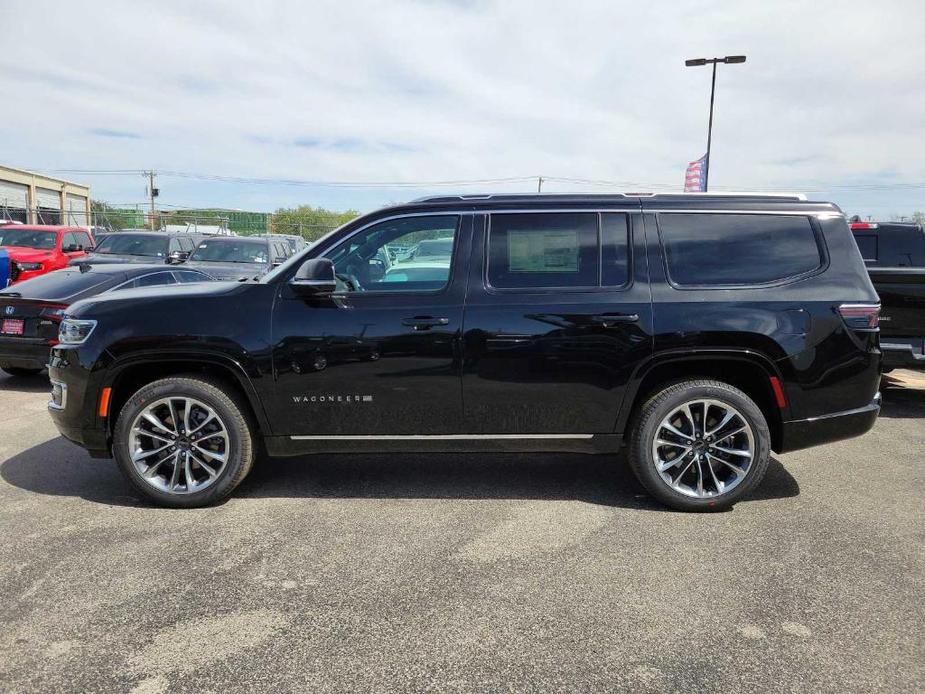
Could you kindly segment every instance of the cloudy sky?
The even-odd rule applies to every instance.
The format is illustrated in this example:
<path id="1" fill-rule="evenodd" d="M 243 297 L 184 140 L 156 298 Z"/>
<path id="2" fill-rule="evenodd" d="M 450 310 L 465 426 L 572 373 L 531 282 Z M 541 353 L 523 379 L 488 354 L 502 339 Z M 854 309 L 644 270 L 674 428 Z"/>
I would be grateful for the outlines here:
<path id="1" fill-rule="evenodd" d="M 267 211 L 299 203 L 365 210 L 432 192 L 530 191 L 539 176 L 600 182 L 548 181 L 543 190 L 679 190 L 686 164 L 705 152 L 710 68 L 684 68 L 684 58 L 745 53 L 747 64 L 719 66 L 711 182 L 718 190 L 798 190 L 838 202 L 848 212 L 883 216 L 925 209 L 925 4 L 921 0 L 696 1 L 407 1 L 199 2 L 195 0 L 60 3 L 35 0 L 1 1 L 0 91 L 2 102 L 0 163 L 35 170 L 82 170 L 63 177 L 91 184 L 94 196 L 119 205 L 144 201 L 144 181 L 139 174 L 109 175 L 88 172 L 156 169 L 164 205 L 220 206 Z M 416 183 L 407 187 L 339 187 L 316 182 Z M 477 180 L 483 183 L 436 186 L 426 182 Z M 246 179 L 237 181 L 204 180 L 189 175 Z"/>

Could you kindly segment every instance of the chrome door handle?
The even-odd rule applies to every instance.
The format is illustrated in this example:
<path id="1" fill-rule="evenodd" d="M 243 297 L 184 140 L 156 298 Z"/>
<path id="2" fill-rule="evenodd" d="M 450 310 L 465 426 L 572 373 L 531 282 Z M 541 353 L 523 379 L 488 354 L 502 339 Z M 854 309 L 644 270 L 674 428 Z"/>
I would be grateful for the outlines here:
<path id="1" fill-rule="evenodd" d="M 635 323 L 639 321 L 639 317 L 638 314 L 603 314 L 590 317 L 593 323 L 600 324 L 603 328 L 613 327 L 619 324 Z"/>
<path id="2" fill-rule="evenodd" d="M 448 318 L 426 316 L 414 316 L 416 317 L 406 318 L 401 321 L 403 325 L 411 327 L 415 330 L 428 330 L 433 327 L 448 325 L 449 321 Z"/>

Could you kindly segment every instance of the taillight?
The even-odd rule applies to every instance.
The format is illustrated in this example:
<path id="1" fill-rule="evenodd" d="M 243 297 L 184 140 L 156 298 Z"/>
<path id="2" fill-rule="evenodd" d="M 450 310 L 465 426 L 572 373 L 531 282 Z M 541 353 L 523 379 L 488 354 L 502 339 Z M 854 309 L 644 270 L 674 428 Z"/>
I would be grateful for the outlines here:
<path id="1" fill-rule="evenodd" d="M 849 224 L 852 231 L 869 230 L 876 230 L 880 226 L 876 223 L 860 222 L 854 222 Z"/>
<path id="2" fill-rule="evenodd" d="M 68 305 L 50 304 L 42 308 L 40 315 L 44 318 L 57 322 L 59 322 L 63 319 Z"/>
<path id="3" fill-rule="evenodd" d="M 848 327 L 857 330 L 873 330 L 878 328 L 881 308 L 879 304 L 843 304 L 839 306 L 838 311 Z"/>

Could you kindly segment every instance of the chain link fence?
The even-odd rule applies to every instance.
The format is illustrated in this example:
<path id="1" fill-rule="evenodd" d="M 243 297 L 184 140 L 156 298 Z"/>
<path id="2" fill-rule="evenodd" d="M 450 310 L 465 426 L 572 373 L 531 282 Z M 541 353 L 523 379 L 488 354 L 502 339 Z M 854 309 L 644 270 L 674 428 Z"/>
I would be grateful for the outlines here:
<path id="1" fill-rule="evenodd" d="M 300 236 L 307 241 L 315 240 L 336 228 L 354 215 L 348 213 L 329 223 L 307 222 L 292 218 L 292 213 L 264 213 L 227 210 L 159 210 L 153 214 L 143 209 L 101 208 L 95 204 L 88 221 L 86 212 L 73 210 L 59 210 L 47 208 L 17 208 L 0 206 L 0 223 L 44 224 L 89 227 L 97 231 L 115 231 L 127 229 L 149 229 L 179 231 L 184 230 L 223 234 L 252 235 L 270 233 Z"/>

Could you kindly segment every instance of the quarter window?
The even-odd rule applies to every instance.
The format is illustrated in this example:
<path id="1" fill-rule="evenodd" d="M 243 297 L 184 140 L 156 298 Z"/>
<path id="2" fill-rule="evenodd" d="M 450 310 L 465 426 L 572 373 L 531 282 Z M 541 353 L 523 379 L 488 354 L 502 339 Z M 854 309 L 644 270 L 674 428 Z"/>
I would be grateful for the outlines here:
<path id="1" fill-rule="evenodd" d="M 661 213 L 658 220 L 670 278 L 675 284 L 683 286 L 726 286 L 767 284 L 793 278 L 817 270 L 822 264 L 821 250 L 809 218 L 793 215 Z"/>

